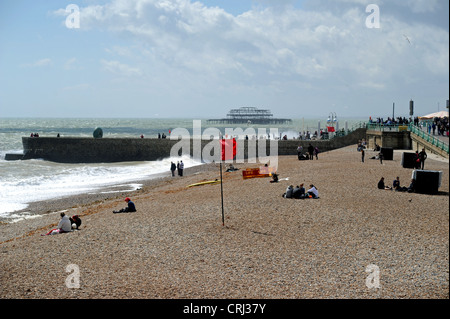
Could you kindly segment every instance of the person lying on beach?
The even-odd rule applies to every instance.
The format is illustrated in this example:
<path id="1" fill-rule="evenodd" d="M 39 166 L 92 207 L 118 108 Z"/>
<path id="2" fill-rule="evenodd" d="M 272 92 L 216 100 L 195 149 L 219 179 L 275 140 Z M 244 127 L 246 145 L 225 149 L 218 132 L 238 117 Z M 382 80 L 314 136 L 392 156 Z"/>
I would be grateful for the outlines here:
<path id="1" fill-rule="evenodd" d="M 51 235 L 69 232 L 73 231 L 72 230 L 72 225 L 68 216 L 65 215 L 65 213 L 60 213 L 61 219 L 56 229 L 53 229 L 51 230 L 47 233 L 42 235 L 42 236 L 47 235 Z"/>
<path id="2" fill-rule="evenodd" d="M 78 230 L 82 222 L 80 217 L 77 215 L 73 215 L 73 216 L 69 218 L 70 222 L 71 222 L 72 228 L 74 228 Z"/>
<path id="3" fill-rule="evenodd" d="M 380 181 L 378 183 L 378 189 L 391 190 L 392 190 L 392 188 L 387 186 L 385 186 L 384 181 L 384 177 L 381 177 Z"/>
<path id="4" fill-rule="evenodd" d="M 309 160 L 309 157 L 304 154 L 298 154 L 298 160 L 302 160 L 300 161 L 305 160 Z"/>
<path id="5" fill-rule="evenodd" d="M 226 172 L 231 172 L 239 170 L 240 169 L 235 168 L 232 164 L 230 164 L 228 170 L 227 168 Z"/>
<path id="6" fill-rule="evenodd" d="M 306 198 L 312 198 L 316 199 L 319 198 L 319 194 L 317 188 L 312 184 L 311 183 L 310 187 L 309 191 L 308 189 L 305 195 Z"/>
<path id="7" fill-rule="evenodd" d="M 131 201 L 131 199 L 127 197 L 125 200 L 127 202 L 128 206 L 118 211 L 113 211 L 113 213 L 123 213 L 136 212 L 135 204 Z"/>

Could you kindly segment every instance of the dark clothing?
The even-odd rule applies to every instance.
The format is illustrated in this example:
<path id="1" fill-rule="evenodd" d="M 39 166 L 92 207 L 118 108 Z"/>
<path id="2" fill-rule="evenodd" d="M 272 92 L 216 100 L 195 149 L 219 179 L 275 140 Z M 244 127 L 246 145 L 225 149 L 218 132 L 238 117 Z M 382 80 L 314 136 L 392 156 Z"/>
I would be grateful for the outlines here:
<path id="1" fill-rule="evenodd" d="M 172 161 L 171 166 L 171 168 L 170 169 L 172 173 L 172 176 L 175 176 L 175 173 L 174 173 L 177 167 L 176 166 Z"/>
<path id="2" fill-rule="evenodd" d="M 296 187 L 293 191 L 293 198 L 298 199 L 305 198 L 305 188 L 303 187 Z"/>
<path id="3" fill-rule="evenodd" d="M 418 152 L 416 152 L 415 157 L 415 168 L 418 169 L 419 169 L 421 165 L 421 161 L 420 156 Z"/>
<path id="4" fill-rule="evenodd" d="M 314 147 L 310 144 L 308 148 L 309 158 L 311 160 L 313 160 L 314 151 Z"/>
<path id="5" fill-rule="evenodd" d="M 128 201 L 128 205 L 127 207 L 122 209 L 118 211 L 113 211 L 113 213 L 121 213 L 136 212 L 135 204 L 131 201 Z"/>
<path id="6" fill-rule="evenodd" d="M 76 224 L 76 229 L 80 229 L 79 228 L 82 222 L 80 218 L 76 216 L 72 216 L 74 217 L 70 217 L 69 219 L 71 223 L 72 224 Z"/>
<path id="7" fill-rule="evenodd" d="M 407 192 L 412 193 L 415 191 L 415 181 L 411 181 L 411 182 L 408 188 L 407 187 Z"/>
<path id="8" fill-rule="evenodd" d="M 396 189 L 400 187 L 400 182 L 398 180 L 394 180 L 393 183 L 393 188 Z"/>
<path id="9" fill-rule="evenodd" d="M 278 175 L 274 173 L 272 175 L 273 180 L 272 178 L 272 181 L 269 182 L 273 183 L 277 183 L 278 181 Z"/>
<path id="10" fill-rule="evenodd" d="M 427 158 L 427 153 L 425 151 L 421 151 L 419 154 L 420 162 L 422 171 L 424 168 L 424 163 Z"/>
<path id="11" fill-rule="evenodd" d="M 378 189 L 385 189 L 385 185 L 383 180 L 380 180 L 378 183 Z"/>
<path id="12" fill-rule="evenodd" d="M 131 201 L 128 201 L 128 207 L 126 209 L 127 212 L 136 212 L 135 204 Z"/>

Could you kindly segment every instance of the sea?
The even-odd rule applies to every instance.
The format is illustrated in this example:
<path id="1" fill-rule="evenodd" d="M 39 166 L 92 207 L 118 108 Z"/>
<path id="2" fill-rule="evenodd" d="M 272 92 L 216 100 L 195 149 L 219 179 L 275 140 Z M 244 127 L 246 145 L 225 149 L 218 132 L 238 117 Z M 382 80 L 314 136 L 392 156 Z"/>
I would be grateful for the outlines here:
<path id="1" fill-rule="evenodd" d="M 200 132 L 207 128 L 215 127 L 225 136 L 226 128 L 233 129 L 240 128 L 240 126 L 226 124 L 216 125 L 208 125 L 206 119 L 176 119 L 150 118 L 132 119 L 110 118 L 3 118 L 0 121 L 0 203 L 0 220 L 10 223 L 36 217 L 25 211 L 30 203 L 81 194 L 103 192 L 108 186 L 109 192 L 120 192 L 137 190 L 143 185 L 135 182 L 151 179 L 162 173 L 170 174 L 170 162 L 183 160 L 186 168 L 203 164 L 188 157 L 168 158 L 157 161 L 88 164 L 84 163 L 74 164 L 57 163 L 38 159 L 6 161 L 5 154 L 12 153 L 23 153 L 22 138 L 36 133 L 40 136 L 53 136 L 92 137 L 95 128 L 101 128 L 103 132 L 103 138 L 114 138 L 125 137 L 136 138 L 142 135 L 146 138 L 158 138 L 158 134 L 165 134 L 169 139 L 171 132 L 178 128 L 185 129 L 192 135 L 195 121 L 198 133 L 198 123 L 201 127 Z M 325 128 L 327 123 L 327 116 L 322 119 L 293 119 L 292 123 L 281 125 L 254 125 L 255 132 L 269 133 L 271 129 L 276 128 L 281 136 L 286 135 L 289 139 L 298 137 L 300 132 L 313 132 Z M 341 119 L 338 123 L 342 128 L 346 127 L 350 128 L 367 119 L 351 118 Z M 246 124 L 241 130 L 245 130 L 252 124 Z"/>

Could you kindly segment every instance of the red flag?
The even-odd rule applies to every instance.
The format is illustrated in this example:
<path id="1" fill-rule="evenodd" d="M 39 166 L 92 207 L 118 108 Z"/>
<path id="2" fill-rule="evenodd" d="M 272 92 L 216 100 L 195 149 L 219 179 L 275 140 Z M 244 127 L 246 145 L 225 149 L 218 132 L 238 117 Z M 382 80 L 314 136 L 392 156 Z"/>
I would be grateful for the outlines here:
<path id="1" fill-rule="evenodd" d="M 236 156 L 236 140 L 233 138 L 232 140 L 228 139 L 222 139 L 220 140 L 221 144 L 222 154 L 222 161 L 232 159 Z M 232 148 L 232 152 L 231 153 L 230 148 Z"/>
<path id="2" fill-rule="evenodd" d="M 335 132 L 335 128 L 331 126 L 332 127 L 328 126 L 328 128 L 327 126 L 328 132 Z"/>

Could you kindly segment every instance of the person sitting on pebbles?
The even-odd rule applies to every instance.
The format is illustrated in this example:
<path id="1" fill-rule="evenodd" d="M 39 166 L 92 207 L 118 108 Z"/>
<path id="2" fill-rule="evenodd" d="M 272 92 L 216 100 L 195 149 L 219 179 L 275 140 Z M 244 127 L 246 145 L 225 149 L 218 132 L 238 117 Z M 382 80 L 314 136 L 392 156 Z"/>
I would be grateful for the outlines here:
<path id="1" fill-rule="evenodd" d="M 310 187 L 311 188 L 306 191 L 306 197 L 309 198 L 307 197 L 315 199 L 319 198 L 319 196 L 318 189 L 312 184 L 311 183 Z"/>
<path id="2" fill-rule="evenodd" d="M 379 188 L 377 189 L 388 190 L 392 190 L 392 188 L 388 186 L 385 186 L 384 179 L 384 177 L 381 177 L 380 182 L 379 180 L 377 187 Z"/>
<path id="3" fill-rule="evenodd" d="M 300 186 L 296 186 L 296 188 L 294 188 L 293 195 L 294 198 L 297 199 L 304 199 L 305 197 L 305 190 L 303 182 Z"/>
<path id="4" fill-rule="evenodd" d="M 271 179 L 270 183 L 278 183 L 279 179 L 278 178 L 279 175 L 275 172 L 273 173 L 272 174 L 272 181 Z"/>
<path id="5" fill-rule="evenodd" d="M 67 217 L 63 211 L 60 215 L 61 217 L 61 219 L 56 229 L 53 229 L 51 230 L 47 233 L 46 234 L 42 234 L 42 236 L 48 235 L 52 235 L 57 234 L 71 232 L 72 230 L 72 225 L 68 216 Z"/>
<path id="6" fill-rule="evenodd" d="M 134 203 L 133 203 L 129 197 L 125 198 L 126 203 L 127 201 L 128 206 L 118 211 L 113 211 L 113 213 L 123 213 L 136 212 L 136 208 Z"/>
<path id="7" fill-rule="evenodd" d="M 78 230 L 82 222 L 80 217 L 77 215 L 73 215 L 73 216 L 69 218 L 70 222 L 71 222 L 72 228 L 76 229 L 77 230 Z"/>

